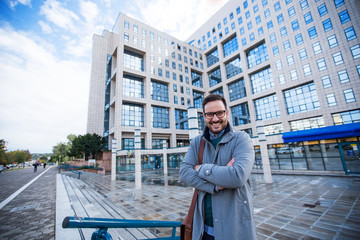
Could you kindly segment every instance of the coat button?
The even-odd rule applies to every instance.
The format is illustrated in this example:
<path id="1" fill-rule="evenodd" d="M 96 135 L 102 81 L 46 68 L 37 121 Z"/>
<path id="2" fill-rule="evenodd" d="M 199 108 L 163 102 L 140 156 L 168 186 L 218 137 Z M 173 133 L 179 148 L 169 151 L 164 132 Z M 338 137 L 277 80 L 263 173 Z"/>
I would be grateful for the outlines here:
<path id="1" fill-rule="evenodd" d="M 206 170 L 206 175 L 210 175 L 210 171 L 208 170 Z"/>
<path id="2" fill-rule="evenodd" d="M 247 201 L 245 199 L 244 204 L 247 204 Z"/>

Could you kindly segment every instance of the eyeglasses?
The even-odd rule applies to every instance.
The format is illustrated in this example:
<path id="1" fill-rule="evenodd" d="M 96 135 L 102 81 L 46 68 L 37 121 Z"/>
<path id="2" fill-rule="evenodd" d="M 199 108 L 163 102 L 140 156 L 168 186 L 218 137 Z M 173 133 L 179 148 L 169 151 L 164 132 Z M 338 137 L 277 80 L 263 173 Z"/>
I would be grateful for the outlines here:
<path id="1" fill-rule="evenodd" d="M 215 115 L 219 118 L 223 118 L 225 115 L 226 110 L 219 110 L 221 111 L 213 112 L 208 112 L 204 113 L 205 117 L 208 119 L 212 119 L 214 116 Z"/>

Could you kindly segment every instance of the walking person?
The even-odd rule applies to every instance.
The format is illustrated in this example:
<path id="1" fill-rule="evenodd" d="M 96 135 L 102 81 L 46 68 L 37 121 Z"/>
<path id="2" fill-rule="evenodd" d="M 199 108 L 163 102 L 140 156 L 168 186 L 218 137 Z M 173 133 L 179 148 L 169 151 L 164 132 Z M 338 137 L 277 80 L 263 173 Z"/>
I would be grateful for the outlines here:
<path id="1" fill-rule="evenodd" d="M 37 172 L 37 168 L 39 164 L 40 163 L 36 162 L 33 164 L 34 168 L 34 172 Z"/>
<path id="2" fill-rule="evenodd" d="M 180 167 L 180 180 L 187 185 L 198 189 L 198 195 L 193 220 L 193 230 L 192 239 L 197 240 L 237 240 L 241 239 L 248 240 L 252 240 L 257 239 L 256 228 L 253 217 L 252 192 L 249 179 L 254 162 L 255 156 L 252 142 L 248 134 L 242 131 L 233 131 L 228 121 L 229 113 L 225 99 L 219 95 L 209 95 L 203 101 L 203 115 L 206 125 L 203 134 L 192 139 L 187 153 Z M 202 138 L 205 142 L 205 146 L 203 154 L 202 165 L 198 165 L 198 157 L 200 142 Z"/>
<path id="3" fill-rule="evenodd" d="M 47 164 L 45 163 L 47 162 L 44 162 L 43 167 L 45 169 Z"/>

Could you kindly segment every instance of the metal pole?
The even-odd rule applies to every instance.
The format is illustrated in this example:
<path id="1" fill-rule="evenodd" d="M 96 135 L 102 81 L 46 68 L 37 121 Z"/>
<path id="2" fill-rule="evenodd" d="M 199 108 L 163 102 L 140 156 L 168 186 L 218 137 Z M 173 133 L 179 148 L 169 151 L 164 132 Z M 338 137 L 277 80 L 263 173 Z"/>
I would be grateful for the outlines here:
<path id="1" fill-rule="evenodd" d="M 265 183 L 271 183 L 273 182 L 271 172 L 270 164 L 267 146 L 266 139 L 265 135 L 263 122 L 260 120 L 259 119 L 256 123 L 258 137 L 259 137 L 260 152 L 261 152 L 262 165 L 264 174 L 264 179 Z"/>
<path id="2" fill-rule="evenodd" d="M 118 139 L 114 138 L 112 140 L 112 150 L 111 171 L 111 181 L 115 181 L 116 179 L 116 160 L 117 144 L 117 140 Z"/>

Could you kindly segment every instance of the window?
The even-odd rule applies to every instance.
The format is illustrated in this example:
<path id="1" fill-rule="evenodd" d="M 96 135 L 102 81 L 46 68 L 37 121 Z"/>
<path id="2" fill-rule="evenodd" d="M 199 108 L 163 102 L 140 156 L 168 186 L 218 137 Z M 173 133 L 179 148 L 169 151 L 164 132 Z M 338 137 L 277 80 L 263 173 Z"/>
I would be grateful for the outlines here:
<path id="1" fill-rule="evenodd" d="M 284 74 L 280 74 L 278 77 L 279 83 L 281 84 L 285 84 L 286 82 L 285 75 Z"/>
<path id="2" fill-rule="evenodd" d="M 133 31 L 134 33 L 138 33 L 138 26 L 137 25 L 133 25 Z"/>
<path id="3" fill-rule="evenodd" d="M 264 43 L 252 49 L 246 53 L 248 63 L 248 67 L 249 69 L 266 61 L 269 60 L 269 56 L 267 50 L 266 44 Z"/>
<path id="4" fill-rule="evenodd" d="M 219 62 L 219 60 L 218 49 L 215 49 L 206 56 L 207 60 L 207 66 L 209 67 L 218 62 Z"/>
<path id="5" fill-rule="evenodd" d="M 355 31 L 353 27 L 349 27 L 351 28 L 348 28 L 344 30 L 346 38 L 347 38 L 347 41 L 350 41 L 356 38 L 357 38 Z"/>
<path id="6" fill-rule="evenodd" d="M 124 50 L 124 67 L 125 67 L 139 71 L 144 71 L 144 63 L 143 56 L 139 54 L 133 52 L 127 51 L 129 50 Z"/>
<path id="7" fill-rule="evenodd" d="M 124 75 L 123 78 L 122 83 L 123 81 L 123 95 L 127 96 L 140 98 L 144 98 L 144 84 L 142 79 L 141 78 L 133 77 L 135 76 Z"/>
<path id="8" fill-rule="evenodd" d="M 301 0 L 300 3 L 300 5 L 303 10 L 309 7 L 307 0 Z"/>
<path id="9" fill-rule="evenodd" d="M 332 55 L 335 65 L 339 65 L 344 63 L 344 62 L 341 52 L 336 53 L 332 54 Z"/>
<path id="10" fill-rule="evenodd" d="M 275 33 L 273 33 L 270 35 L 270 39 L 271 43 L 277 42 L 276 41 L 276 37 Z"/>
<path id="11" fill-rule="evenodd" d="M 274 46 L 272 50 L 273 50 L 273 55 L 275 56 L 279 55 L 279 50 L 278 46 Z"/>
<path id="12" fill-rule="evenodd" d="M 159 82 L 153 81 L 151 82 L 152 86 L 151 92 L 152 92 L 151 97 L 154 101 L 155 100 L 166 102 L 169 102 L 168 93 L 168 86 L 169 85 L 165 84 Z"/>
<path id="13" fill-rule="evenodd" d="M 231 111 L 232 115 L 233 125 L 236 126 L 242 125 L 250 123 L 250 116 L 247 103 L 243 103 L 236 106 L 232 107 L 231 106 Z"/>
<path id="14" fill-rule="evenodd" d="M 333 122 L 334 120 L 334 125 L 339 125 L 344 124 L 355 123 L 360 122 L 360 110 L 358 109 L 359 110 L 345 111 L 347 112 L 336 113 L 332 114 Z"/>
<path id="15" fill-rule="evenodd" d="M 287 36 L 287 32 L 286 27 L 282 27 L 280 30 L 280 33 L 282 37 L 283 37 Z"/>
<path id="16" fill-rule="evenodd" d="M 304 41 L 303 40 L 302 34 L 299 34 L 295 36 L 295 40 L 297 45 L 301 45 Z"/>
<path id="17" fill-rule="evenodd" d="M 308 59 L 307 58 L 307 53 L 305 48 L 300 50 L 299 51 L 300 60 Z"/>
<path id="18" fill-rule="evenodd" d="M 234 37 L 225 43 L 224 43 L 223 47 L 224 53 L 224 57 L 225 57 L 238 50 L 238 43 L 236 35 L 235 37 Z"/>
<path id="19" fill-rule="evenodd" d="M 318 9 L 320 16 L 321 17 L 327 14 L 328 13 L 325 3 L 321 5 L 318 7 Z"/>
<path id="20" fill-rule="evenodd" d="M 188 129 L 188 120 L 187 111 L 178 109 L 175 109 L 175 123 L 176 129 Z"/>
<path id="21" fill-rule="evenodd" d="M 296 15 L 296 12 L 294 6 L 293 6 L 289 8 L 288 11 L 289 17 L 291 18 Z"/>
<path id="22" fill-rule="evenodd" d="M 152 116 L 152 127 L 157 128 L 168 128 L 170 127 L 169 118 L 169 110 L 168 108 L 152 106 L 151 112 Z"/>
<path id="23" fill-rule="evenodd" d="M 310 39 L 317 37 L 317 34 L 315 26 L 310 28 L 309 27 L 308 31 Z"/>
<path id="24" fill-rule="evenodd" d="M 237 57 L 225 65 L 227 78 L 228 79 L 242 72 L 241 63 L 240 57 Z"/>
<path id="25" fill-rule="evenodd" d="M 319 53 L 321 53 L 322 49 L 321 48 L 320 42 L 317 42 L 312 45 L 313 49 L 315 55 Z"/>
<path id="26" fill-rule="evenodd" d="M 254 101 L 256 115 L 256 119 L 259 120 L 271 119 L 272 118 L 280 117 L 280 112 L 276 95 L 272 95 Z"/>
<path id="27" fill-rule="evenodd" d="M 277 16 L 277 20 L 279 25 L 283 23 L 284 22 L 284 18 L 282 14 L 281 14 Z"/>
<path id="28" fill-rule="evenodd" d="M 267 9 L 264 11 L 265 19 L 266 19 L 270 17 L 271 16 L 270 11 L 271 10 Z"/>
<path id="29" fill-rule="evenodd" d="M 314 83 L 311 83 L 298 87 L 285 91 L 284 90 L 284 95 L 288 114 L 290 115 L 298 113 L 305 112 L 318 109 L 320 108 L 320 105 L 316 90 L 315 85 Z"/>
<path id="30" fill-rule="evenodd" d="M 356 45 L 355 45 L 350 48 L 353 58 L 354 59 L 360 58 L 360 44 Z"/>
<path id="31" fill-rule="evenodd" d="M 291 55 L 287 56 L 288 67 L 289 66 L 294 64 L 294 60 L 293 55 Z"/>
<path id="32" fill-rule="evenodd" d="M 284 50 L 287 51 L 291 49 L 290 41 L 288 40 L 287 40 L 283 42 Z"/>
<path id="33" fill-rule="evenodd" d="M 353 90 L 354 89 L 348 89 L 343 91 L 345 98 L 346 103 L 348 103 L 355 102 L 356 101 L 355 96 Z"/>
<path id="34" fill-rule="evenodd" d="M 124 33 L 124 41 L 129 41 L 129 34 L 128 33 Z"/>
<path id="35" fill-rule="evenodd" d="M 325 76 L 321 78 L 322 82 L 324 88 L 327 88 L 332 87 L 331 80 L 329 76 L 327 76 L 329 75 Z"/>
<path id="36" fill-rule="evenodd" d="M 260 38 L 264 33 L 263 27 L 260 27 L 258 30 L 258 34 Z"/>
<path id="37" fill-rule="evenodd" d="M 339 16 L 340 20 L 342 24 L 346 23 L 346 22 L 350 21 L 350 17 L 348 12 L 349 11 L 345 10 L 341 12 L 340 11 Z"/>
<path id="38" fill-rule="evenodd" d="M 283 133 L 283 126 L 280 122 L 280 124 L 276 124 L 265 126 L 264 125 L 264 129 L 265 135 L 270 135 L 279 134 Z"/>
<path id="39" fill-rule="evenodd" d="M 298 78 L 297 70 L 295 69 L 294 69 L 290 71 L 290 74 L 291 80 L 297 80 Z"/>
<path id="40" fill-rule="evenodd" d="M 242 17 L 239 17 L 238 19 L 238 23 L 240 26 L 243 22 Z"/>
<path id="41" fill-rule="evenodd" d="M 144 127 L 144 113 L 143 106 L 134 104 L 128 104 L 124 103 L 126 104 L 122 104 L 122 126 L 127 126 Z"/>
<path id="42" fill-rule="evenodd" d="M 246 11 L 245 15 L 246 19 L 249 19 L 250 17 L 250 11 Z"/>
<path id="43" fill-rule="evenodd" d="M 333 29 L 333 27 L 330 19 L 328 19 L 324 21 L 323 22 L 324 31 L 326 32 Z"/>
<path id="44" fill-rule="evenodd" d="M 291 131 L 297 131 L 302 130 L 313 129 L 318 128 L 325 127 L 325 125 L 323 117 L 312 117 L 314 118 L 309 118 L 300 120 L 292 121 L 290 123 L 290 127 Z"/>
<path id="45" fill-rule="evenodd" d="M 281 70 L 282 68 L 282 64 L 281 60 L 277 60 L 275 63 L 276 68 L 277 70 Z"/>
<path id="46" fill-rule="evenodd" d="M 248 29 L 249 30 L 250 30 L 254 27 L 252 27 L 252 22 L 250 20 L 250 23 L 249 21 L 247 25 Z"/>
<path id="47" fill-rule="evenodd" d="M 203 97 L 203 93 L 193 90 L 193 95 L 194 107 L 198 108 L 202 108 L 202 104 L 204 96 Z"/>
<path id="48" fill-rule="evenodd" d="M 311 75 L 312 74 L 311 69 L 309 64 L 307 64 L 303 66 L 303 71 L 305 76 Z"/>
<path id="49" fill-rule="evenodd" d="M 221 75 L 221 73 L 220 68 L 218 68 L 212 71 L 208 74 L 209 79 L 209 83 L 210 87 L 214 86 L 219 83 L 222 82 Z"/>
<path id="50" fill-rule="evenodd" d="M 307 12 L 309 13 L 304 14 L 305 23 L 308 24 L 312 22 L 313 21 L 312 17 L 311 12 Z"/>
<path id="51" fill-rule="evenodd" d="M 270 20 L 267 24 L 268 31 L 269 30 L 273 28 L 273 22 L 271 21 Z"/>
<path id="52" fill-rule="evenodd" d="M 246 97 L 246 91 L 245 84 L 243 79 L 241 79 L 233 83 L 229 84 L 228 88 L 229 92 L 230 101 L 234 101 L 238 99 L 240 99 Z"/>
<path id="53" fill-rule="evenodd" d="M 293 31 L 295 31 L 299 29 L 300 27 L 298 21 L 299 20 L 295 20 L 292 22 L 291 23 Z"/>
<path id="54" fill-rule="evenodd" d="M 327 69 L 326 63 L 324 58 L 317 60 L 317 64 L 319 71 L 322 71 Z"/>
<path id="55" fill-rule="evenodd" d="M 349 76 L 347 72 L 347 70 L 341 70 L 343 71 L 339 71 L 338 74 L 339 80 L 341 84 L 345 83 L 350 82 L 350 80 Z"/>
<path id="56" fill-rule="evenodd" d="M 279 1 L 274 4 L 274 8 L 276 12 L 281 10 L 281 7 Z"/>
<path id="57" fill-rule="evenodd" d="M 344 0 L 334 0 L 334 1 L 336 8 L 337 8 L 344 4 Z"/>
<path id="58" fill-rule="evenodd" d="M 326 39 L 328 39 L 328 43 L 330 48 L 334 48 L 334 47 L 338 46 L 338 42 L 336 36 L 334 35 L 330 36 Z"/>
<path id="59" fill-rule="evenodd" d="M 250 78 L 252 88 L 252 92 L 253 94 L 269 89 L 274 87 L 274 81 L 273 81 L 271 68 L 268 68 L 266 69 L 251 75 Z"/>
<path id="60" fill-rule="evenodd" d="M 326 98 L 328 103 L 329 108 L 331 106 L 335 106 L 337 105 L 336 98 L 334 93 L 329 93 L 331 94 L 326 94 Z"/>
<path id="61" fill-rule="evenodd" d="M 124 21 L 124 27 L 125 29 L 129 29 L 130 24 L 129 23 L 128 21 Z"/>
<path id="62" fill-rule="evenodd" d="M 257 25 L 261 23 L 261 20 L 260 15 L 255 18 L 256 22 Z"/>
<path id="63" fill-rule="evenodd" d="M 242 46 L 245 46 L 247 44 L 246 39 L 247 38 L 242 38 L 241 43 L 242 41 Z"/>

